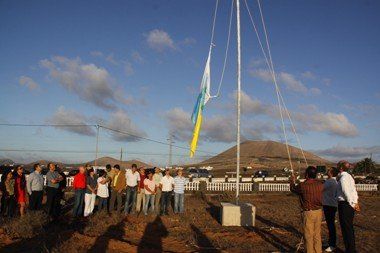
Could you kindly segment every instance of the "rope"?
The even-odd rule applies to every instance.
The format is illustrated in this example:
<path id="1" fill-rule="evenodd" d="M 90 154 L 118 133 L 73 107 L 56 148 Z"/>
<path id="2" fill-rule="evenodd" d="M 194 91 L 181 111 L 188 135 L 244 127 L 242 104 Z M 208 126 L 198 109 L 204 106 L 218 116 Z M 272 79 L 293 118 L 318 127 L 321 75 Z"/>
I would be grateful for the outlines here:
<path id="1" fill-rule="evenodd" d="M 220 92 L 221 86 L 223 82 L 226 66 L 228 55 L 230 40 L 231 29 L 232 23 L 233 13 L 234 7 L 233 9 L 234 1 L 235 0 L 232 0 L 231 3 L 230 15 L 229 20 L 229 24 L 227 41 L 226 46 L 225 53 L 224 62 L 222 70 L 221 76 L 218 87 L 216 95 L 212 96 L 211 97 L 211 98 L 215 98 L 220 96 Z"/>
<path id="2" fill-rule="evenodd" d="M 267 65 L 268 69 L 269 69 L 275 85 L 277 97 L 278 100 L 278 96 L 279 97 L 282 103 L 283 108 L 285 111 L 290 122 L 292 129 L 297 141 L 298 145 L 301 150 L 302 155 L 306 165 L 308 166 L 308 163 L 298 135 L 288 109 L 286 105 L 283 97 L 280 90 L 279 86 L 277 82 L 276 75 L 274 70 L 273 63 L 271 55 L 269 43 L 267 39 L 267 46 L 270 57 L 270 62 L 272 63 L 269 63 L 268 57 L 264 49 L 258 30 L 254 21 L 246 0 L 245 1 L 246 9 L 247 9 L 249 16 L 257 37 L 259 44 Z M 260 12 L 263 24 L 264 31 L 267 38 L 267 34 L 260 3 L 257 4 L 259 4 Z M 290 162 L 291 164 L 291 159 Z"/>

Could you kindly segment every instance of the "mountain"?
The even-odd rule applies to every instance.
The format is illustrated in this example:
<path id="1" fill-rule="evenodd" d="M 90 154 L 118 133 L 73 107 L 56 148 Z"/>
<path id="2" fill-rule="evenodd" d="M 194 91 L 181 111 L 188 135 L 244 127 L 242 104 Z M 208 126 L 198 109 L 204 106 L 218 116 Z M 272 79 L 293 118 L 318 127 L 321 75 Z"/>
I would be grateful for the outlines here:
<path id="1" fill-rule="evenodd" d="M 273 141 L 246 141 L 241 143 L 240 148 L 240 159 L 242 167 L 247 167 L 249 166 L 255 169 L 282 169 L 289 166 L 289 161 L 285 144 Z M 235 146 L 217 155 L 198 164 L 198 166 L 211 166 L 216 169 L 231 170 L 236 168 L 236 144 Z M 300 149 L 289 145 L 292 161 L 295 168 L 298 168 L 298 166 L 305 167 L 305 165 L 302 154 Z M 304 151 L 304 153 L 309 165 L 327 165 L 332 163 L 310 152 Z M 301 163 L 298 165 L 298 160 Z"/>
<path id="2" fill-rule="evenodd" d="M 9 165 L 14 164 L 13 160 L 9 159 L 0 159 L 0 165 Z"/>

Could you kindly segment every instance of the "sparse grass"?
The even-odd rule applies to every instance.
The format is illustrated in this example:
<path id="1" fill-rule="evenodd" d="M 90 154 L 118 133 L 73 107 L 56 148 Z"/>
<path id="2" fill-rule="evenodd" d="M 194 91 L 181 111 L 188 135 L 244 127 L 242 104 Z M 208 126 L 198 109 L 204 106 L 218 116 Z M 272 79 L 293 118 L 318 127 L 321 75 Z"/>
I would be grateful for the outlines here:
<path id="1" fill-rule="evenodd" d="M 94 237 L 99 236 L 105 233 L 109 227 L 115 225 L 119 223 L 123 220 L 123 216 L 120 214 L 113 213 L 109 214 L 104 211 L 100 211 L 102 212 L 98 212 L 91 216 L 89 218 L 87 225 L 84 229 L 84 234 L 88 236 Z"/>
<path id="2" fill-rule="evenodd" d="M 3 227 L 5 234 L 6 234 L 13 239 L 20 238 L 27 239 L 32 238 L 37 235 L 42 233 L 44 231 L 44 227 L 49 223 L 48 216 L 42 211 L 35 211 L 33 212 L 28 212 L 22 217 L 12 219 L 6 222 Z"/>

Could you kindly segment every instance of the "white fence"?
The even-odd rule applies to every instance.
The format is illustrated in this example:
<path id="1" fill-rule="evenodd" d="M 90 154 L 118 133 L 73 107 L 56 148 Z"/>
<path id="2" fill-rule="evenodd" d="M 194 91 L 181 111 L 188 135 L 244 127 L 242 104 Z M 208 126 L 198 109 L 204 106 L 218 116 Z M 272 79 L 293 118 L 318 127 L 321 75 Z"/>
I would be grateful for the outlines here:
<path id="1" fill-rule="evenodd" d="M 198 191 L 199 189 L 199 182 L 188 182 L 185 187 L 185 190 L 190 191 Z"/>
<path id="2" fill-rule="evenodd" d="M 290 184 L 286 183 L 260 183 L 259 186 L 259 191 L 270 192 L 285 192 L 290 191 Z"/>
<path id="3" fill-rule="evenodd" d="M 378 191 L 378 185 L 376 184 L 356 184 L 356 187 L 357 191 Z"/>
<path id="4" fill-rule="evenodd" d="M 236 189 L 236 183 L 224 182 L 208 182 L 207 185 L 206 190 L 211 191 L 235 191 Z M 243 192 L 246 191 L 246 192 L 248 191 L 249 192 L 253 190 L 253 184 L 251 183 L 240 183 L 239 186 L 239 190 Z"/>

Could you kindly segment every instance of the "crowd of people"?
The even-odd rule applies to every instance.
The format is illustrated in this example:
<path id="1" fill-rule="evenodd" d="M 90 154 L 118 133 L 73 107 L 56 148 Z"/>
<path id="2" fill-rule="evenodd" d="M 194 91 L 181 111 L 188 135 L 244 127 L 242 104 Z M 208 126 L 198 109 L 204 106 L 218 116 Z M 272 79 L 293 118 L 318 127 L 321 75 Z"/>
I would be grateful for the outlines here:
<path id="1" fill-rule="evenodd" d="M 332 252 L 336 250 L 337 240 L 335 222 L 336 212 L 338 212 L 339 221 L 345 248 L 345 252 L 356 252 L 353 221 L 355 212 L 360 211 L 358 200 L 358 196 L 353 178 L 348 172 L 350 165 L 347 161 L 341 161 L 337 164 L 337 168 L 333 167 L 328 170 L 328 179 L 324 182 L 317 180 L 317 169 L 311 165 L 306 169 L 305 176 L 305 181 L 298 184 L 295 183 L 295 176 L 291 177 L 291 191 L 299 195 L 302 209 L 302 213 L 304 237 L 306 249 L 307 253 L 322 252 L 321 226 L 324 213 L 329 235 L 328 246 L 325 250 L 327 252 Z"/>
<path id="2" fill-rule="evenodd" d="M 113 166 L 107 165 L 105 170 L 99 170 L 95 172 L 94 168 L 87 166 L 79 167 L 79 171 L 73 178 L 74 202 L 72 213 L 74 217 L 87 217 L 93 213 L 97 202 L 97 211 L 123 212 L 127 215 L 133 213 L 154 213 L 167 216 L 173 194 L 174 196 L 174 213 L 179 214 L 184 213 L 184 193 L 187 182 L 181 169 L 177 170 L 175 178 L 170 175 L 170 170 L 166 169 L 163 174 L 160 168 L 155 168 L 154 171 L 143 168 L 138 169 L 135 163 L 128 169 L 123 169 L 117 164 Z M 19 211 L 20 215 L 24 216 L 27 201 L 30 210 L 41 210 L 45 191 L 46 198 L 45 211 L 53 220 L 60 216 L 66 182 L 66 175 L 58 170 L 56 165 L 49 162 L 45 180 L 40 164 L 35 164 L 32 171 L 26 179 L 22 166 L 18 166 L 15 170 L 6 172 L 0 185 L 1 203 L 1 212 L 3 216 L 12 217 Z M 15 210 L 18 205 L 19 210 Z"/>

